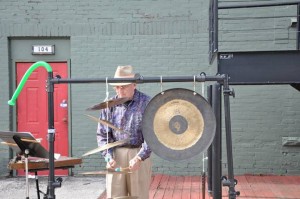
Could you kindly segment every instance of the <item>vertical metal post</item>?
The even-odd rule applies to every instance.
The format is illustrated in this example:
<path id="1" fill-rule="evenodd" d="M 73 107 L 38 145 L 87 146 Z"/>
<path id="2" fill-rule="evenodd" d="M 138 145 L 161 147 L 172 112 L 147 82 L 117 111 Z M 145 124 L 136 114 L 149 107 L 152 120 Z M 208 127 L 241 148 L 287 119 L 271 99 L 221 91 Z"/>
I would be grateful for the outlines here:
<path id="1" fill-rule="evenodd" d="M 222 146 L 222 139 L 221 135 L 222 131 L 221 114 L 221 84 L 217 83 L 213 85 L 212 90 L 212 107 L 216 117 L 216 132 L 215 137 L 212 144 L 212 186 L 213 198 L 216 199 L 221 199 L 222 197 L 221 177 L 222 173 L 222 152 L 221 154 Z"/>
<path id="2" fill-rule="evenodd" d="M 223 86 L 224 100 L 224 110 L 225 120 L 226 140 L 227 157 L 228 169 L 228 179 L 224 180 L 223 181 L 223 185 L 229 187 L 229 193 L 228 195 L 230 199 L 235 199 L 238 194 L 239 196 L 239 192 L 236 192 L 235 189 L 236 180 L 234 178 L 233 161 L 232 142 L 231 124 L 230 111 L 230 107 L 229 96 L 234 96 L 234 91 L 230 90 L 229 87 L 228 79 L 228 75 L 225 75 L 226 79 L 225 77 Z"/>
<path id="3" fill-rule="evenodd" d="M 25 156 L 25 168 L 26 182 L 26 199 L 29 199 L 29 189 L 28 174 L 28 158 L 29 150 L 27 149 L 26 148 L 24 152 Z"/>
<path id="4" fill-rule="evenodd" d="M 210 145 L 207 151 L 207 158 L 208 156 L 207 165 L 207 186 L 208 192 L 211 196 L 212 192 L 212 145 Z M 212 85 L 208 85 L 210 86 L 207 86 L 207 99 L 211 106 L 212 104 Z"/>
<path id="5" fill-rule="evenodd" d="M 218 21 L 219 23 L 218 16 L 218 0 L 214 0 L 213 10 L 215 11 L 213 11 L 214 15 L 214 25 L 213 23 L 214 27 L 214 53 L 217 53 L 218 51 Z"/>
<path id="6" fill-rule="evenodd" d="M 54 94 L 53 96 L 54 88 L 54 84 L 50 81 L 53 77 L 53 72 L 48 72 L 48 81 L 47 85 L 48 99 L 48 133 L 49 153 L 49 170 L 48 185 L 48 189 L 47 194 L 48 192 L 47 198 L 50 199 L 55 199 L 55 193 L 54 180 L 55 176 L 54 169 L 54 144 L 55 138 L 54 119 Z"/>
<path id="7" fill-rule="evenodd" d="M 300 50 L 300 32 L 299 34 L 300 28 L 300 23 L 299 25 L 300 21 L 300 3 L 298 3 L 297 6 L 297 30 L 296 43 L 297 41 L 296 48 L 298 50 Z"/>
<path id="8" fill-rule="evenodd" d="M 212 144 L 208 149 L 207 153 L 208 157 L 207 170 L 208 168 L 207 173 L 207 187 L 209 195 L 212 195 L 213 190 L 212 189 Z"/>
<path id="9" fill-rule="evenodd" d="M 38 174 L 36 170 L 35 172 L 35 179 L 36 187 L 37 195 L 38 199 L 40 199 L 40 191 L 39 187 Z"/>

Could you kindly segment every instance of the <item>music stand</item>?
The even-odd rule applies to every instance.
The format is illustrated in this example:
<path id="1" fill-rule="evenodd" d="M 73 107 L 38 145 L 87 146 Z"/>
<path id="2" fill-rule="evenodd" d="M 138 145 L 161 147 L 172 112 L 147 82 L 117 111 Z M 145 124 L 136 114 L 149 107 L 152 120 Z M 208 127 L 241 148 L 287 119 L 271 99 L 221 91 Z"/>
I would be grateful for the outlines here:
<path id="1" fill-rule="evenodd" d="M 28 173 L 28 156 L 44 158 L 49 158 L 49 154 L 47 150 L 37 141 L 31 133 L 27 132 L 18 132 L 4 131 L 0 131 L 0 138 L 4 141 L 3 144 L 5 144 L 12 148 L 17 154 L 26 156 L 25 157 L 25 165 L 26 185 L 26 199 L 29 199 L 29 192 Z"/>

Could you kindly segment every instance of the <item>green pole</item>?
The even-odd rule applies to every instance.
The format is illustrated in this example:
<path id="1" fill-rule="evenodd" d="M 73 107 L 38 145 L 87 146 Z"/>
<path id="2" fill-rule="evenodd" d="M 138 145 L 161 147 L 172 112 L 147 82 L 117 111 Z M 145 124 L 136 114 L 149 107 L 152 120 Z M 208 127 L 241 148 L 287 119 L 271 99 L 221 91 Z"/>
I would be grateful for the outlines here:
<path id="1" fill-rule="evenodd" d="M 19 85 L 18 86 L 12 97 L 8 102 L 9 105 L 14 106 L 16 101 L 16 100 L 18 97 L 26 82 L 28 78 L 35 69 L 41 66 L 43 66 L 47 71 L 48 72 L 52 72 L 52 70 L 51 66 L 47 63 L 43 61 L 39 61 L 30 66 L 30 67 L 26 72 L 22 78 Z"/>

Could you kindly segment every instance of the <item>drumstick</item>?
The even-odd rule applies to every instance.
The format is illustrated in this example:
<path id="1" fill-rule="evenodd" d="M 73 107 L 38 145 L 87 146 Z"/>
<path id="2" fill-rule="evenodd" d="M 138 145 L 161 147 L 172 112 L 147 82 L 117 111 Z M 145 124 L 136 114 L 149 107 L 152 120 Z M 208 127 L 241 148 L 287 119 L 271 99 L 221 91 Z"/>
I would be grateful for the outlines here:
<path id="1" fill-rule="evenodd" d="M 39 140 L 34 140 L 22 138 L 21 140 L 25 142 L 37 143 L 41 143 L 40 142 Z M 8 142 L 2 142 L 0 143 L 6 145 L 11 146 L 19 146 L 17 144 Z"/>
<path id="2" fill-rule="evenodd" d="M 5 145 L 12 146 L 17 146 L 17 144 L 13 143 L 6 142 L 2 142 L 0 143 Z"/>
<path id="3" fill-rule="evenodd" d="M 37 140 L 34 140 L 22 138 L 21 140 L 25 142 L 39 143 L 41 143 Z"/>
<path id="4" fill-rule="evenodd" d="M 109 169 L 107 170 L 112 170 L 118 172 L 123 172 L 121 171 L 128 172 L 130 171 L 129 167 L 123 167 L 125 168 L 119 167 L 114 169 Z"/>

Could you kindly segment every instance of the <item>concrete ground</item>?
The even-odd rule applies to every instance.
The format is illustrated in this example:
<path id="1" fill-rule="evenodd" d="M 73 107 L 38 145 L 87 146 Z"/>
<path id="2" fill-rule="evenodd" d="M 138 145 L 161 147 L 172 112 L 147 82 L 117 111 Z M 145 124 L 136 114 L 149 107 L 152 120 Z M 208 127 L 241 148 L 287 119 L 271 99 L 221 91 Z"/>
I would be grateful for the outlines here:
<path id="1" fill-rule="evenodd" d="M 63 181 L 62 182 L 62 186 L 59 188 L 55 188 L 55 193 L 56 199 L 81 199 L 85 198 L 90 199 L 96 199 L 104 192 L 105 188 L 105 177 L 101 176 L 89 177 L 85 177 L 81 176 L 77 177 L 69 176 L 65 176 L 67 177 L 62 177 Z M 0 198 L 3 199 L 22 199 L 22 198 L 26 199 L 26 181 L 25 177 L 0 177 Z M 29 199 L 36 199 L 38 198 L 36 189 L 35 178 L 29 178 Z M 39 177 L 39 186 L 41 191 L 45 193 L 47 191 L 48 177 Z M 40 194 L 40 198 L 43 199 L 44 194 Z"/>

